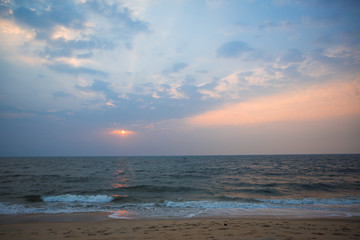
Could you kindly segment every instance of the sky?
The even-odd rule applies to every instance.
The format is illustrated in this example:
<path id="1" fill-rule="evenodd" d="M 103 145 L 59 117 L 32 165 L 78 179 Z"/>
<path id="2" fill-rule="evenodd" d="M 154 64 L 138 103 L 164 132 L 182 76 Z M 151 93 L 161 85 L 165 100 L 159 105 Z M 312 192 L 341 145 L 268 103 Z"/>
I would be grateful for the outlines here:
<path id="1" fill-rule="evenodd" d="M 0 0 L 0 156 L 75 156 L 180 155 L 360 153 L 360 1 L 354 0 L 171 0 Z"/>

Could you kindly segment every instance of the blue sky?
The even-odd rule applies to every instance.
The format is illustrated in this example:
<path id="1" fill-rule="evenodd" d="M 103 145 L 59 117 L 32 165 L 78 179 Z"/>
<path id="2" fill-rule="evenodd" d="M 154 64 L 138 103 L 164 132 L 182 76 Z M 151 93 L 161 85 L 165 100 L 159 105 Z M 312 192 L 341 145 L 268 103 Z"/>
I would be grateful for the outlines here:
<path id="1" fill-rule="evenodd" d="M 360 2 L 354 0 L 272 1 L 250 0 L 246 1 L 218 0 L 197 1 L 187 0 L 134 0 L 130 1 L 112 0 L 105 1 L 97 0 L 0 0 L 0 155 L 173 155 L 208 154 L 274 154 L 297 153 L 360 153 L 360 74 Z"/>

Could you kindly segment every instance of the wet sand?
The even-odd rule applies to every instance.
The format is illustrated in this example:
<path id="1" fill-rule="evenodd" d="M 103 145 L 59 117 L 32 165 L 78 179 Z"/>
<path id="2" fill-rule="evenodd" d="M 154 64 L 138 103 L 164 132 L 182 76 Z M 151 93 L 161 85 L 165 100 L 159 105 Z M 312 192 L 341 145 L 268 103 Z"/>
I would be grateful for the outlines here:
<path id="1" fill-rule="evenodd" d="M 310 219 L 291 219 L 267 218 L 263 219 L 258 217 L 245 219 L 227 218 L 186 219 L 172 220 L 121 220 L 123 219 L 109 220 L 91 218 L 84 220 L 79 217 L 74 221 L 64 220 L 64 218 L 59 218 L 59 222 L 41 222 L 42 217 L 37 221 L 29 220 L 30 222 L 0 224 L 0 238 L 5 240 L 26 239 L 46 240 L 51 239 L 77 239 L 81 240 L 90 239 L 155 239 L 161 240 L 180 239 L 233 239 L 256 240 L 268 240 L 315 239 L 360 239 L 360 218 L 332 218 Z"/>

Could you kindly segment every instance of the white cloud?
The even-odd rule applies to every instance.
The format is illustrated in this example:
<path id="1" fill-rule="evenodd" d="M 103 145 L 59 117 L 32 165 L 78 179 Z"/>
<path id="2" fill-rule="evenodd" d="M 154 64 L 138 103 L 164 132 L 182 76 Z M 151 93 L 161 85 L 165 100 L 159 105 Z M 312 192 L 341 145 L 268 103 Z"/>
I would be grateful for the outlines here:
<path id="1" fill-rule="evenodd" d="M 13 22 L 5 19 L 0 19 L 0 29 L 2 33 L 8 35 L 6 39 L 10 40 L 9 43 L 13 43 L 15 37 L 18 37 L 17 41 L 21 40 L 21 42 L 22 42 L 34 39 L 34 38 L 36 35 L 34 29 L 29 29 L 23 28 L 20 26 L 19 26 Z M 14 38 L 12 39 L 8 39 L 12 37 Z"/>
<path id="2" fill-rule="evenodd" d="M 284 76 L 282 72 L 274 69 L 270 67 L 258 67 L 253 69 L 245 70 L 240 70 L 232 73 L 220 79 L 217 84 L 213 89 L 203 89 L 199 91 L 207 97 L 229 99 L 237 99 L 242 96 L 240 91 L 247 90 L 251 87 L 257 86 L 266 87 L 269 85 L 268 81 L 280 81 Z M 270 83 L 273 85 L 275 83 Z"/>
<path id="3" fill-rule="evenodd" d="M 360 63 L 360 45 L 358 46 L 354 46 L 339 45 L 331 47 L 330 47 L 325 50 L 324 52 L 324 56 L 328 56 L 327 57 L 336 59 L 337 58 L 347 58 L 355 60 L 358 63 Z"/>

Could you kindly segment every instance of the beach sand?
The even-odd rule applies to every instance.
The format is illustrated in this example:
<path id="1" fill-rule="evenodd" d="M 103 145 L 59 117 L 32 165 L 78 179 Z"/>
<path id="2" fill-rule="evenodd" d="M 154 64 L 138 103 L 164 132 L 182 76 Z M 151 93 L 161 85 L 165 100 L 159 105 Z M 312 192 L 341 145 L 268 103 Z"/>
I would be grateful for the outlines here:
<path id="1" fill-rule="evenodd" d="M 125 239 L 155 239 L 159 240 L 182 239 L 233 239 L 256 240 L 268 240 L 315 239 L 360 239 L 360 218 L 333 218 L 311 219 L 283 219 L 266 217 L 262 219 L 258 218 L 212 218 L 198 219 L 199 218 L 173 220 L 174 219 L 162 220 L 127 220 L 119 219 L 105 220 L 91 219 L 86 221 L 82 219 L 74 219 L 77 221 L 70 221 L 63 218 L 58 222 L 40 222 L 5 223 L 0 224 L 0 239 L 8 240 L 23 239 L 31 240 L 32 239 L 40 240 L 59 239 Z"/>

